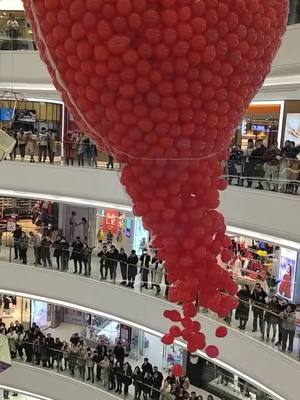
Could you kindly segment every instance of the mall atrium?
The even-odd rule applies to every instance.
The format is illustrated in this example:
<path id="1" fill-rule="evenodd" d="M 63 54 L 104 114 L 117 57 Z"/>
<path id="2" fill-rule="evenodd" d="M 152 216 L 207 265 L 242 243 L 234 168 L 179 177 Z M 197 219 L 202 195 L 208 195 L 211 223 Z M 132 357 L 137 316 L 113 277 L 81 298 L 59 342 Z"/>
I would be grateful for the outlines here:
<path id="1" fill-rule="evenodd" d="M 136 400 L 300 400 L 300 0 L 0 0 L 0 399 L 41 400 L 116 400 L 127 397 Z"/>

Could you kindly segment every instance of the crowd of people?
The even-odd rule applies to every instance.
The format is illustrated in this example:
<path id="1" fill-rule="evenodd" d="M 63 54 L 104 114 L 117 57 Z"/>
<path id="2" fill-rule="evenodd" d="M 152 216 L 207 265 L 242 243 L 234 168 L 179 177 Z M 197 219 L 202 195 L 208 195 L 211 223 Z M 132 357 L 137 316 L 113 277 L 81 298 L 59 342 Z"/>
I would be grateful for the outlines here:
<path id="1" fill-rule="evenodd" d="M 77 333 L 73 334 L 69 341 L 54 338 L 51 333 L 45 334 L 35 323 L 25 332 L 23 325 L 17 321 L 6 327 L 4 322 L 0 318 L 0 333 L 7 335 L 12 359 L 18 359 L 43 368 L 55 369 L 59 372 L 68 371 L 71 377 L 76 377 L 93 384 L 100 383 L 106 389 L 127 397 L 131 386 L 133 386 L 134 400 L 147 399 L 158 400 L 162 397 L 166 400 L 181 400 L 185 399 L 196 400 L 204 400 L 202 396 L 193 391 L 189 392 L 190 386 L 189 378 L 185 375 L 178 377 L 174 376 L 172 370 L 168 370 L 166 378 L 157 366 L 153 366 L 146 357 L 142 364 L 134 367 L 126 360 L 128 355 L 120 340 L 112 349 L 101 339 L 95 348 L 88 347 L 84 338 Z M 208 395 L 207 400 L 214 400 L 213 396 Z"/>
<path id="2" fill-rule="evenodd" d="M 249 320 L 250 306 L 252 305 L 253 320 L 252 321 L 252 332 L 255 333 L 259 329 L 261 336 L 261 340 L 268 342 L 270 341 L 280 348 L 283 352 L 287 351 L 291 353 L 293 352 L 294 340 L 296 329 L 296 322 L 297 324 L 295 306 L 292 304 L 288 303 L 286 299 L 278 297 L 274 295 L 268 299 L 268 295 L 262 287 L 260 283 L 256 283 L 252 293 L 246 283 L 238 292 L 239 304 L 235 312 L 235 319 L 239 321 L 239 326 L 237 327 L 241 330 L 246 330 L 247 321 Z"/>
<path id="3" fill-rule="evenodd" d="M 250 310 L 253 314 L 252 325 L 252 332 L 256 333 L 259 328 L 261 335 L 261 340 L 274 343 L 284 351 L 293 352 L 293 345 L 296 328 L 296 316 L 294 304 L 290 304 L 283 298 L 279 298 L 272 294 L 266 292 L 258 281 L 251 292 L 247 283 L 236 293 L 240 303 L 235 311 L 235 319 L 239 321 L 239 329 L 246 330 L 247 322 L 250 318 Z M 163 285 L 165 289 L 164 297 L 168 297 L 169 285 L 163 261 L 158 258 L 156 252 L 151 246 L 143 249 L 142 254 L 138 256 L 133 249 L 128 255 L 123 247 L 119 249 L 113 244 L 103 244 L 101 249 L 93 259 L 98 261 L 99 279 L 103 281 L 108 280 L 113 283 L 119 281 L 120 285 L 130 288 L 134 288 L 137 276 L 140 272 L 140 285 L 142 290 L 155 289 L 155 294 L 160 295 Z M 89 246 L 86 236 L 83 240 L 77 236 L 71 245 L 64 236 L 57 236 L 54 241 L 48 236 L 43 236 L 36 232 L 30 232 L 28 236 L 18 224 L 13 234 L 15 259 L 19 258 L 25 265 L 27 261 L 27 251 L 29 246 L 33 246 L 34 264 L 52 268 L 55 262 L 57 270 L 66 271 L 71 267 L 70 260 L 73 264 L 73 274 L 84 274 L 84 276 L 91 276 L 93 248 Z M 226 318 L 227 323 L 232 321 L 232 314 Z M 275 286 L 280 282 L 275 281 Z"/>
<path id="4" fill-rule="evenodd" d="M 3 127 L 3 130 L 17 141 L 9 156 L 11 160 L 15 160 L 18 154 L 23 162 L 28 155 L 30 163 L 40 162 L 44 163 L 49 160 L 50 164 L 54 164 L 55 156 L 62 157 L 58 148 L 58 139 L 57 132 L 52 129 L 41 128 L 40 133 L 36 130 L 19 128 L 15 129 Z M 88 166 L 94 168 L 98 168 L 98 152 L 96 144 L 84 133 L 77 131 L 68 131 L 63 142 L 63 160 L 65 165 L 77 165 L 81 167 Z M 107 169 L 114 169 L 114 159 L 112 155 L 108 155 L 108 160 L 106 165 Z"/>
<path id="5" fill-rule="evenodd" d="M 24 264 L 28 263 L 28 249 L 32 246 L 34 258 L 33 263 L 38 266 L 42 265 L 46 267 L 52 268 L 55 262 L 56 270 L 65 271 L 69 270 L 70 262 L 73 261 L 73 273 L 91 277 L 92 263 L 92 255 L 94 247 L 89 246 L 87 236 L 82 239 L 78 236 L 70 244 L 64 236 L 57 235 L 55 241 L 46 233 L 42 234 L 30 231 L 28 235 L 18 224 L 13 234 L 14 261 L 18 259 Z M 135 250 L 131 250 L 128 255 L 123 247 L 118 250 L 114 244 L 103 244 L 102 248 L 97 254 L 99 261 L 99 279 L 104 281 L 108 279 L 114 283 L 117 281 L 117 275 L 121 277 L 120 284 L 130 288 L 134 288 L 137 275 L 141 273 L 141 280 L 142 288 L 147 289 L 155 289 L 157 295 L 161 293 L 161 285 L 163 282 L 166 286 L 165 296 L 168 296 L 168 284 L 163 261 L 158 258 L 156 250 L 144 248 L 140 256 L 137 255 Z"/>
<path id="6" fill-rule="evenodd" d="M 228 177 L 229 184 L 233 184 L 234 181 L 237 186 L 244 186 L 246 181 L 248 188 L 252 187 L 254 182 L 257 182 L 256 189 L 261 189 L 274 191 L 278 191 L 291 194 L 297 194 L 300 180 L 300 146 L 296 146 L 295 142 L 287 140 L 281 150 L 276 142 L 271 144 L 269 148 L 265 147 L 262 140 L 258 139 L 255 144 L 254 139 L 249 139 L 247 147 L 244 152 L 239 145 L 230 147 L 230 154 L 227 171 L 225 173 Z"/>

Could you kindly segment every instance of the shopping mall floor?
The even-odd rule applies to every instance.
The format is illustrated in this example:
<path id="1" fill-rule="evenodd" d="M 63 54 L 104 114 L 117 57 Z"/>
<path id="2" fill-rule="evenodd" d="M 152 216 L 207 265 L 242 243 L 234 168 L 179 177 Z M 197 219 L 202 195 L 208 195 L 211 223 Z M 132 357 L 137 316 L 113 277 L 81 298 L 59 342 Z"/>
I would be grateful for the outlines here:
<path id="1" fill-rule="evenodd" d="M 161 292 L 157 297 L 155 289 L 143 289 L 141 283 L 141 276 L 139 273 L 136 277 L 134 291 L 137 292 L 143 291 L 143 293 L 160 298 L 164 298 L 165 291 L 164 278 L 162 281 Z M 101 249 L 95 249 L 92 257 L 91 268 L 91 274 L 90 278 L 82 277 L 82 279 L 90 279 L 99 280 L 100 276 L 99 270 L 100 260 L 97 256 L 97 252 Z M 249 335 L 257 340 L 261 340 L 261 334 L 259 330 L 254 333 L 252 332 L 253 314 L 251 311 L 249 314 L 249 319 L 247 323 L 246 330 L 240 332 L 243 334 Z M 300 336 L 296 335 L 294 341 L 294 349 L 293 353 L 284 353 L 289 357 L 299 360 Z M 0 261 L 9 261 L 9 248 L 2 246 L 0 254 Z M 266 346 L 272 347 L 274 351 L 280 351 L 280 347 L 274 346 L 277 340 L 277 336 L 274 344 L 270 339 L 269 343 L 265 341 L 261 343 Z M 210 318 L 217 319 L 222 322 L 225 322 L 218 318 L 216 314 L 206 310 L 201 310 L 202 313 Z M 33 249 L 29 247 L 28 254 L 28 264 L 33 266 L 34 258 Z M 120 284 L 122 280 L 119 266 L 117 272 L 116 284 Z M 230 324 L 232 327 L 237 329 L 238 323 L 234 318 L 234 311 Z M 65 272 L 73 273 L 74 270 L 73 261 L 69 261 L 69 269 Z M 56 270 L 55 258 L 52 257 L 52 261 L 53 265 L 52 269 Z M 17 260 L 11 260 L 16 263 L 21 265 L 21 261 Z M 106 281 L 100 281 L 110 284 L 115 284 L 108 280 Z M 11 259 L 14 256 L 13 249 L 11 249 Z M 149 281 L 150 279 L 150 273 L 149 275 Z"/>

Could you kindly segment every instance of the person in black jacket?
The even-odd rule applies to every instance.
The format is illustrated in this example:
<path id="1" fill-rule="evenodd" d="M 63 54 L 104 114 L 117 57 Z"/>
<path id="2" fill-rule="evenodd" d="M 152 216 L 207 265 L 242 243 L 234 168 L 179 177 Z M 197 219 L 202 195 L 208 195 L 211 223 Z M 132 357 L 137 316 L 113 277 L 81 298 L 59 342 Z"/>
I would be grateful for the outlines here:
<path id="1" fill-rule="evenodd" d="M 72 244 L 72 252 L 71 259 L 73 259 L 74 265 L 74 274 L 78 273 L 78 269 L 77 266 L 79 263 L 79 274 L 81 274 L 82 270 L 82 254 L 83 244 L 80 239 L 80 237 L 76 237 L 76 239 Z"/>
<path id="2" fill-rule="evenodd" d="M 58 271 L 60 268 L 60 261 L 62 253 L 61 248 L 61 238 L 58 234 L 52 246 L 54 248 L 54 252 L 53 255 L 56 259 L 57 269 Z"/>
<path id="3" fill-rule="evenodd" d="M 125 351 L 123 347 L 121 342 L 119 341 L 115 347 L 113 351 L 114 356 L 116 357 L 116 361 L 120 362 L 122 366 L 124 363 L 125 355 Z"/>
<path id="4" fill-rule="evenodd" d="M 237 296 L 239 299 L 239 304 L 235 312 L 235 320 L 239 320 L 239 324 L 238 328 L 242 330 L 246 330 L 246 324 L 249 318 L 249 315 L 250 305 L 249 301 L 251 297 L 251 293 L 248 285 L 246 284 L 238 291 Z"/>
<path id="5" fill-rule="evenodd" d="M 257 321 L 259 318 L 259 324 L 260 330 L 262 337 L 263 340 L 264 338 L 264 309 L 266 304 L 266 300 L 267 294 L 262 288 L 260 283 L 256 283 L 253 291 L 251 295 L 251 299 L 253 303 L 253 308 L 252 306 L 253 314 L 253 328 L 252 332 L 256 332 L 257 330 Z"/>
<path id="6" fill-rule="evenodd" d="M 144 376 L 147 372 L 151 374 L 152 377 L 153 372 L 153 368 L 151 364 L 151 362 L 150 364 L 148 358 L 144 358 L 144 361 L 141 367 L 141 368 L 143 375 Z"/>
<path id="7" fill-rule="evenodd" d="M 14 252 L 15 256 L 14 259 L 18 259 L 19 257 L 21 260 L 20 249 L 20 239 L 22 235 L 22 229 L 20 225 L 16 225 L 16 228 L 14 232 L 13 231 L 14 248 Z"/>
<path id="8" fill-rule="evenodd" d="M 54 351 L 55 345 L 54 338 L 50 335 L 52 334 L 48 333 L 46 338 L 45 341 L 46 350 L 47 354 L 47 367 L 50 368 L 50 366 L 53 370 L 54 360 Z"/>
<path id="9" fill-rule="evenodd" d="M 133 376 L 132 374 L 133 379 L 133 383 L 135 388 L 134 393 L 134 400 L 140 400 L 140 397 L 142 389 L 142 383 L 143 375 L 141 370 L 139 366 L 136 366 L 133 372 Z"/>
<path id="10" fill-rule="evenodd" d="M 97 256 L 100 258 L 100 279 L 102 280 L 106 280 L 107 278 L 109 261 L 107 259 L 109 255 L 108 251 L 107 250 L 107 246 L 103 246 L 103 247 L 102 251 L 99 252 Z"/>
<path id="11" fill-rule="evenodd" d="M 53 358 L 56 360 L 57 367 L 57 371 L 63 371 L 61 364 L 62 363 L 63 355 L 62 349 L 63 345 L 63 341 L 62 343 L 59 338 L 56 338 L 55 340 L 54 349 L 55 349 Z"/>
<path id="12" fill-rule="evenodd" d="M 146 372 L 143 377 L 142 380 L 142 386 L 143 396 L 144 400 L 148 400 L 150 398 L 152 383 L 152 377 L 150 372 Z"/>
<path id="13" fill-rule="evenodd" d="M 70 245 L 69 244 L 66 240 L 64 236 L 62 236 L 60 241 L 61 257 L 61 270 L 64 271 L 68 269 L 69 257 L 69 249 Z"/>
<path id="14" fill-rule="evenodd" d="M 253 151 L 250 157 L 253 167 L 253 176 L 257 178 L 259 178 L 258 183 L 258 187 L 257 185 L 256 189 L 263 189 L 262 180 L 261 180 L 264 176 L 264 171 L 263 167 L 265 160 L 264 160 L 267 149 L 263 144 L 263 141 L 259 138 L 256 142 L 256 147 Z"/>
<path id="15" fill-rule="evenodd" d="M 160 395 L 160 391 L 162 384 L 163 380 L 163 376 L 161 372 L 159 370 L 158 372 L 158 367 L 155 366 L 153 369 L 152 381 L 153 387 L 151 398 L 154 400 L 159 400 Z"/>
<path id="16" fill-rule="evenodd" d="M 110 250 L 107 256 L 109 273 L 110 273 L 110 280 L 114 282 L 115 282 L 117 266 L 119 258 L 119 252 L 114 245 L 111 245 Z"/>
<path id="17" fill-rule="evenodd" d="M 119 260 L 121 273 L 122 277 L 122 282 L 119 284 L 123 285 L 126 285 L 128 282 L 127 259 L 128 257 L 123 248 L 121 248 L 119 254 Z"/>
<path id="18" fill-rule="evenodd" d="M 134 288 L 134 284 L 137 273 L 137 270 L 138 258 L 135 250 L 132 250 L 130 256 L 129 256 L 127 261 L 128 267 L 128 282 L 127 287 L 129 287 Z"/>
<path id="19" fill-rule="evenodd" d="M 142 271 L 141 270 L 142 278 L 142 287 L 148 289 L 148 282 L 149 270 L 151 259 L 150 255 L 148 253 L 146 248 L 145 250 L 144 248 L 143 253 L 140 258 L 140 260 Z"/>

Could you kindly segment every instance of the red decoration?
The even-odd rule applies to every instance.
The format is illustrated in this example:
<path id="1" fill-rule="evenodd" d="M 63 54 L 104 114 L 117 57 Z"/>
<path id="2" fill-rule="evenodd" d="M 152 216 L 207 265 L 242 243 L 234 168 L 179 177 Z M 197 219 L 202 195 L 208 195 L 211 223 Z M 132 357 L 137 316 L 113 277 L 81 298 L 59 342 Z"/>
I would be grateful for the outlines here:
<path id="1" fill-rule="evenodd" d="M 234 131 L 251 100 L 263 83 L 278 48 L 286 26 L 288 0 L 246 0 L 233 1 L 201 0 L 68 0 L 23 0 L 41 56 L 47 65 L 53 81 L 81 129 L 88 133 L 98 145 L 116 157 L 123 165 L 121 180 L 133 201 L 135 214 L 143 217 L 145 227 L 153 233 L 160 258 L 165 259 L 169 283 L 174 286 L 170 292 L 170 300 L 184 304 L 184 317 L 189 318 L 196 313 L 187 304 L 198 304 L 210 308 L 221 316 L 225 315 L 235 306 L 235 301 L 225 301 L 220 291 L 232 296 L 236 294 L 236 286 L 216 262 L 218 254 L 225 261 L 231 258 L 225 231 L 224 218 L 216 210 L 219 204 L 219 191 L 226 187 L 222 174 L 221 160 L 227 157 L 227 148 Z M 191 338 L 184 329 L 182 335 Z"/>
<path id="2" fill-rule="evenodd" d="M 228 333 L 228 329 L 226 327 L 222 326 L 221 326 L 217 328 L 216 331 L 216 337 L 222 338 L 226 337 Z"/>
<path id="3" fill-rule="evenodd" d="M 166 334 L 162 337 L 161 342 L 164 344 L 169 345 L 173 344 L 174 341 L 174 337 L 169 334 Z"/>
<path id="4" fill-rule="evenodd" d="M 183 370 L 181 365 L 177 364 L 173 365 L 172 369 L 172 373 L 175 377 L 179 377 L 183 375 Z"/>
<path id="5" fill-rule="evenodd" d="M 218 357 L 219 353 L 219 351 L 217 347 L 212 345 L 205 347 L 205 353 L 206 353 L 208 357 L 213 358 L 214 358 Z"/>

